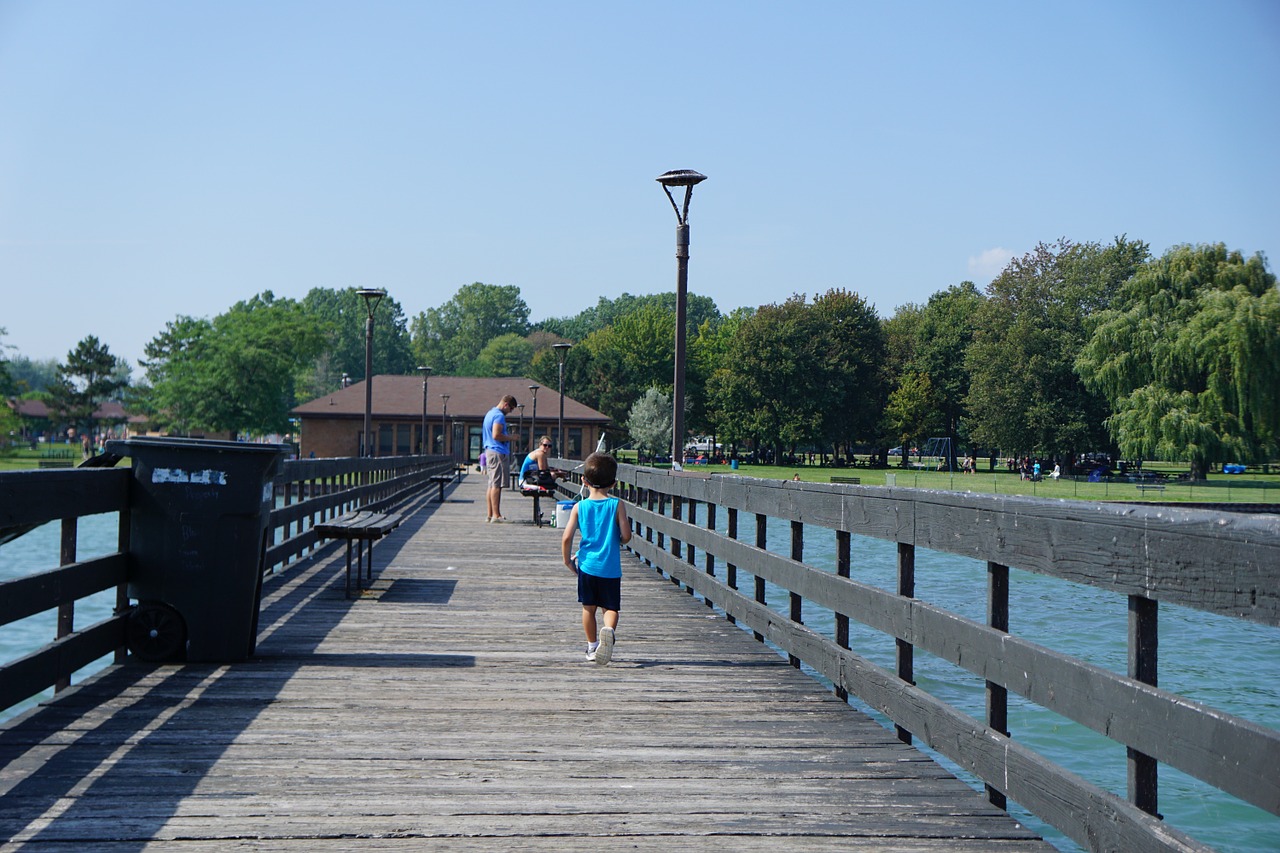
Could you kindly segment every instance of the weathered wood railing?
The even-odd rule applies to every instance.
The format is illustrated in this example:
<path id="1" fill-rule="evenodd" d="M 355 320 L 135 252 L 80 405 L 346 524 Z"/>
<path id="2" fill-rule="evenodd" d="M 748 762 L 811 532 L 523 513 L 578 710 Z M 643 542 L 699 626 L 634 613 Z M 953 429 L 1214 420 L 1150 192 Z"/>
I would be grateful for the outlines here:
<path id="1" fill-rule="evenodd" d="M 58 615 L 56 636 L 47 644 L 12 661 L 0 661 L 0 711 L 51 688 L 63 689 L 76 671 L 112 654 L 118 663 L 125 659 L 125 623 L 129 601 L 127 596 L 130 471 L 126 467 L 0 472 L 0 536 L 53 521 L 61 521 L 61 552 L 57 567 L 0 583 L 0 627 L 56 608 Z M 423 493 L 432 474 L 453 470 L 453 461 L 445 456 L 294 460 L 283 463 L 274 487 L 283 504 L 271 513 L 271 538 L 264 564 L 272 572 L 319 544 L 312 528 L 318 519 L 333 517 L 353 508 L 385 509 Z M 78 519 L 104 513 L 119 513 L 117 551 L 77 562 Z M 75 628 L 76 602 L 113 588 L 116 592 L 115 613 L 94 625 Z"/>
<path id="2" fill-rule="evenodd" d="M 903 740 L 919 739 L 985 782 L 991 801 L 1003 808 L 1008 797 L 1090 850 L 1205 849 L 1159 819 L 1157 809 L 1156 763 L 1165 763 L 1273 814 L 1280 814 L 1280 732 L 1157 688 L 1157 607 L 1164 601 L 1270 626 L 1280 625 L 1280 518 L 1137 506 L 760 480 L 733 476 L 686 476 L 622 465 L 618 492 L 629 500 L 636 531 L 630 546 L 638 556 L 780 650 L 796 665 L 807 664 L 845 696 L 852 694 L 891 719 Z M 1009 634 L 1009 566 L 1116 593 L 1129 599 L 1129 675 L 1120 675 Z M 1113 795 L 1052 762 L 1007 734 L 1008 691 L 1124 744 L 1128 752 L 1128 799 Z M 916 599 L 915 549 L 925 548 L 985 561 L 987 574 L 987 625 Z M 977 719 L 917 687 L 913 681 L 914 653 L 923 650 L 986 680 L 986 720 Z M 851 578 L 850 541 L 854 534 L 897 544 L 897 590 L 892 592 Z M 896 642 L 896 673 L 886 670 L 849 648 L 850 618 L 883 633 Z M 805 532 L 812 527 L 826 528 L 835 536 L 836 572 L 804 564 Z M 766 550 L 766 521 L 771 518 L 790 522 L 790 558 Z M 806 601 L 835 613 L 833 637 L 822 636 L 801 624 Z M 787 591 L 788 613 L 766 605 L 766 582 Z M 747 513 L 755 537 L 739 541 L 739 515 Z M 705 525 L 694 522 L 700 504 Z"/>

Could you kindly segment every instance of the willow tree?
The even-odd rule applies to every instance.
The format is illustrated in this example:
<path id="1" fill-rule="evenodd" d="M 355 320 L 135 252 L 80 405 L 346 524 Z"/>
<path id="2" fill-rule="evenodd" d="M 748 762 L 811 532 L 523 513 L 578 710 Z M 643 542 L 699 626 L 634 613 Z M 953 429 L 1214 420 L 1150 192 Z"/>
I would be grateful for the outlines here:
<path id="1" fill-rule="evenodd" d="M 1108 425 L 1121 451 L 1128 456 L 1190 462 L 1192 477 L 1201 478 L 1213 462 L 1262 462 L 1276 452 L 1280 433 L 1280 290 L 1261 253 L 1245 259 L 1241 253 L 1215 244 L 1173 247 L 1164 256 L 1145 265 L 1125 284 L 1113 306 L 1096 317 L 1091 336 L 1076 364 L 1085 383 L 1105 394 L 1113 409 Z"/>

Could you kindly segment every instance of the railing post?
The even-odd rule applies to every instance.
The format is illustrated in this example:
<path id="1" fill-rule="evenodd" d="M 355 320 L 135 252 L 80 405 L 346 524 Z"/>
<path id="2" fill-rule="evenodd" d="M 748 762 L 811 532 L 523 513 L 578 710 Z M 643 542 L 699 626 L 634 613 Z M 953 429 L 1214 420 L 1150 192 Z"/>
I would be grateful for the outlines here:
<path id="1" fill-rule="evenodd" d="M 756 521 L 756 547 L 763 550 L 767 547 L 767 515 L 756 513 L 755 517 Z M 754 589 L 756 602 L 767 606 L 765 582 L 757 573 L 754 577 Z M 764 641 L 763 633 L 753 632 L 756 641 Z"/>
<path id="2" fill-rule="evenodd" d="M 1158 601 L 1132 594 L 1128 599 L 1128 676 L 1153 687 L 1158 687 Z M 1128 799 L 1138 808 L 1160 818 L 1158 810 L 1158 764 L 1154 758 L 1126 746 L 1127 762 Z"/>
<path id="3" fill-rule="evenodd" d="M 915 575 L 915 549 L 913 544 L 899 542 L 897 546 L 898 556 L 898 595 L 914 599 Z M 897 671 L 898 677 L 907 683 L 914 685 L 913 646 L 904 640 L 895 638 Z M 900 742 L 909 744 L 913 742 L 911 733 L 903 727 L 894 725 Z"/>
<path id="4" fill-rule="evenodd" d="M 126 508 L 119 511 L 117 543 L 117 552 L 127 554 L 130 550 L 130 511 Z M 127 582 L 122 581 L 116 588 L 114 615 L 124 614 L 130 607 L 130 600 L 128 594 Z M 115 649 L 113 660 L 114 664 L 122 664 L 128 661 L 128 648 L 122 644 Z"/>
<path id="5" fill-rule="evenodd" d="M 683 510 L 684 502 L 683 498 L 677 495 L 671 496 L 672 506 L 672 519 L 676 521 L 683 521 Z M 682 541 L 672 536 L 671 539 L 671 554 L 678 560 L 683 556 Z"/>
<path id="6" fill-rule="evenodd" d="M 847 531 L 836 531 L 836 563 L 837 575 L 842 578 L 849 578 L 851 574 L 851 534 Z M 836 612 L 835 617 L 835 640 L 837 645 L 844 649 L 849 649 L 849 619 L 847 615 Z M 837 687 L 836 694 L 843 701 L 848 701 L 848 692 L 842 687 Z"/>
<path id="7" fill-rule="evenodd" d="M 798 521 L 791 521 L 791 560 L 798 562 L 803 562 L 804 541 L 803 523 Z M 803 624 L 802 611 L 803 599 L 799 594 L 789 590 L 790 616 L 791 621 L 798 624 Z M 787 655 L 792 668 L 800 669 L 800 659 L 793 655 Z"/>
<path id="8" fill-rule="evenodd" d="M 736 541 L 738 534 L 738 509 L 731 506 L 728 510 L 727 527 L 727 537 Z M 726 582 L 731 589 L 737 591 L 737 566 L 732 563 L 726 563 Z M 727 620 L 732 624 L 736 624 L 736 618 L 730 613 Z"/>
<path id="9" fill-rule="evenodd" d="M 60 566 L 66 566 L 76 562 L 78 520 L 75 516 L 61 519 Z M 67 601 L 59 604 L 57 617 L 56 638 L 61 639 L 74 632 L 74 601 Z M 55 693 L 61 692 L 70 686 L 70 672 L 59 675 L 55 683 Z"/>
<path id="10" fill-rule="evenodd" d="M 688 507 L 688 523 L 691 525 L 696 525 L 696 517 L 697 501 L 693 499 L 686 499 Z M 686 560 L 692 570 L 696 570 L 696 564 L 695 547 L 691 544 L 686 543 Z M 694 589 L 692 584 L 688 584 L 685 589 L 690 596 L 694 595 Z"/>
<path id="11" fill-rule="evenodd" d="M 988 562 L 988 625 L 994 629 L 1007 633 L 1009 628 L 1009 567 L 993 562 Z M 985 681 L 987 726 L 1008 737 L 1008 692 L 1006 687 L 990 681 Z M 1007 809 L 1007 799 L 1005 794 L 987 783 L 985 787 L 989 802 L 999 809 Z"/>
<path id="12" fill-rule="evenodd" d="M 717 505 L 713 503 L 707 502 L 707 522 L 705 527 L 714 534 L 716 526 Z M 705 571 L 708 576 L 715 577 L 715 557 L 708 549 L 705 553 Z M 713 601 L 708 597 L 704 597 L 706 607 L 713 607 Z"/>

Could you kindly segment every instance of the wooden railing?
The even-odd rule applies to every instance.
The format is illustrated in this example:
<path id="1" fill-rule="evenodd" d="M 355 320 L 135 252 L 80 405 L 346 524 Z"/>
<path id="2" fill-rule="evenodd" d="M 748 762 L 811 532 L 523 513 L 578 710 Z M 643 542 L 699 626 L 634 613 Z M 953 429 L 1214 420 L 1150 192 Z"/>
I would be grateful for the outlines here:
<path id="1" fill-rule="evenodd" d="M 75 672 L 111 654 L 117 663 L 125 660 L 125 624 L 130 606 L 127 594 L 131 473 L 126 467 L 0 472 L 0 537 L 21 535 L 25 531 L 54 520 L 61 522 L 61 553 L 56 567 L 0 583 L 0 626 L 56 609 L 57 633 L 48 644 L 10 661 L 0 661 L 0 711 L 51 688 L 66 688 Z M 283 463 L 274 488 L 285 504 L 270 513 L 270 538 L 263 567 L 272 573 L 319 544 L 312 528 L 316 521 L 356 508 L 385 509 L 424 493 L 430 475 L 453 470 L 453 461 L 445 456 L 294 460 Z M 119 513 L 117 551 L 80 562 L 76 558 L 78 519 L 103 513 Z M 95 624 L 77 629 L 74 618 L 76 602 L 114 587 L 117 596 L 113 615 Z"/>
<path id="2" fill-rule="evenodd" d="M 1157 607 L 1166 602 L 1272 626 L 1280 624 L 1280 517 L 915 490 L 770 481 L 732 476 L 686 475 L 622 465 L 617 492 L 628 500 L 635 529 L 630 548 L 643 560 L 787 655 L 793 665 L 807 664 L 845 697 L 853 695 L 891 720 L 905 742 L 917 738 L 985 782 L 991 802 L 1002 807 L 1011 799 L 1090 850 L 1204 849 L 1157 817 L 1157 763 L 1167 764 L 1273 814 L 1280 814 L 1280 732 L 1157 688 Z M 1129 604 L 1128 675 L 1120 675 L 1009 634 L 1010 566 L 1124 596 Z M 1124 744 L 1128 754 L 1128 798 L 1113 795 L 1052 762 L 1008 734 L 1008 691 Z M 987 585 L 972 592 L 988 601 L 986 625 L 916 598 L 915 555 L 921 547 L 986 562 Z M 986 719 L 977 719 L 917 687 L 912 676 L 917 649 L 975 673 L 986 685 Z M 890 591 L 851 578 L 850 542 L 853 534 L 896 542 L 897 590 Z M 896 671 L 886 670 L 848 647 L 850 618 L 883 633 L 896 644 Z M 824 530 L 834 538 L 835 572 L 804 563 L 805 541 Z M 789 557 L 767 551 L 764 531 L 770 518 L 790 524 Z M 835 613 L 833 636 L 820 635 L 802 624 L 806 604 Z M 786 613 L 766 605 L 766 583 L 786 591 Z"/>

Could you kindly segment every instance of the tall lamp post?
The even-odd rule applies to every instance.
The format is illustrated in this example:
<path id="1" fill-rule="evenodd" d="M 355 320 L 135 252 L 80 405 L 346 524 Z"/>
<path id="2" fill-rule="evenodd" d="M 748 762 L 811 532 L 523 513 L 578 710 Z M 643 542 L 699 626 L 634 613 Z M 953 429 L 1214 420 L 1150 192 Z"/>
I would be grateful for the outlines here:
<path id="1" fill-rule="evenodd" d="M 523 419 L 524 421 L 524 413 L 525 405 L 520 403 L 517 407 L 519 411 L 519 432 L 522 439 L 525 437 L 524 426 Z"/>
<path id="2" fill-rule="evenodd" d="M 559 396 L 558 449 L 563 459 L 568 457 L 568 445 L 564 429 L 564 368 L 566 355 L 572 344 L 561 342 L 551 345 L 557 354 L 559 374 Z"/>
<path id="3" fill-rule="evenodd" d="M 537 392 L 540 386 L 535 385 L 528 386 L 532 396 L 532 416 L 530 430 L 529 451 L 531 452 L 533 448 L 533 443 L 536 432 L 537 396 Z"/>
<path id="4" fill-rule="evenodd" d="M 443 403 L 442 412 L 442 439 L 450 448 L 449 455 L 454 455 L 456 450 L 452 445 L 452 430 L 447 428 L 447 407 L 450 394 L 440 394 Z M 444 438 L 447 429 L 449 437 L 445 440 Z M 445 449 L 442 445 L 442 453 Z"/>
<path id="5" fill-rule="evenodd" d="M 374 321 L 374 314 L 379 303 L 386 295 L 386 290 L 382 289 L 363 288 L 356 291 L 357 295 L 364 299 L 367 312 L 366 328 L 365 377 L 366 387 L 364 421 L 364 456 L 373 456 L 371 408 L 372 410 L 372 356 Z"/>
<path id="6" fill-rule="evenodd" d="M 687 282 L 688 275 L 689 243 L 688 211 L 693 187 L 707 178 L 694 170 L 675 170 L 663 173 L 656 180 L 661 183 L 677 216 L 676 243 L 676 255 L 678 264 L 677 281 L 677 307 L 674 362 L 672 464 L 674 470 L 680 470 L 683 461 L 684 414 L 686 344 Z M 683 207 L 678 206 L 671 190 L 672 187 L 685 187 Z"/>
<path id="7" fill-rule="evenodd" d="M 422 371 L 423 377 L 422 415 L 419 452 L 421 456 L 430 452 L 430 444 L 428 438 L 427 403 L 428 397 L 428 378 L 433 369 L 429 366 L 418 366 L 417 370 Z"/>

